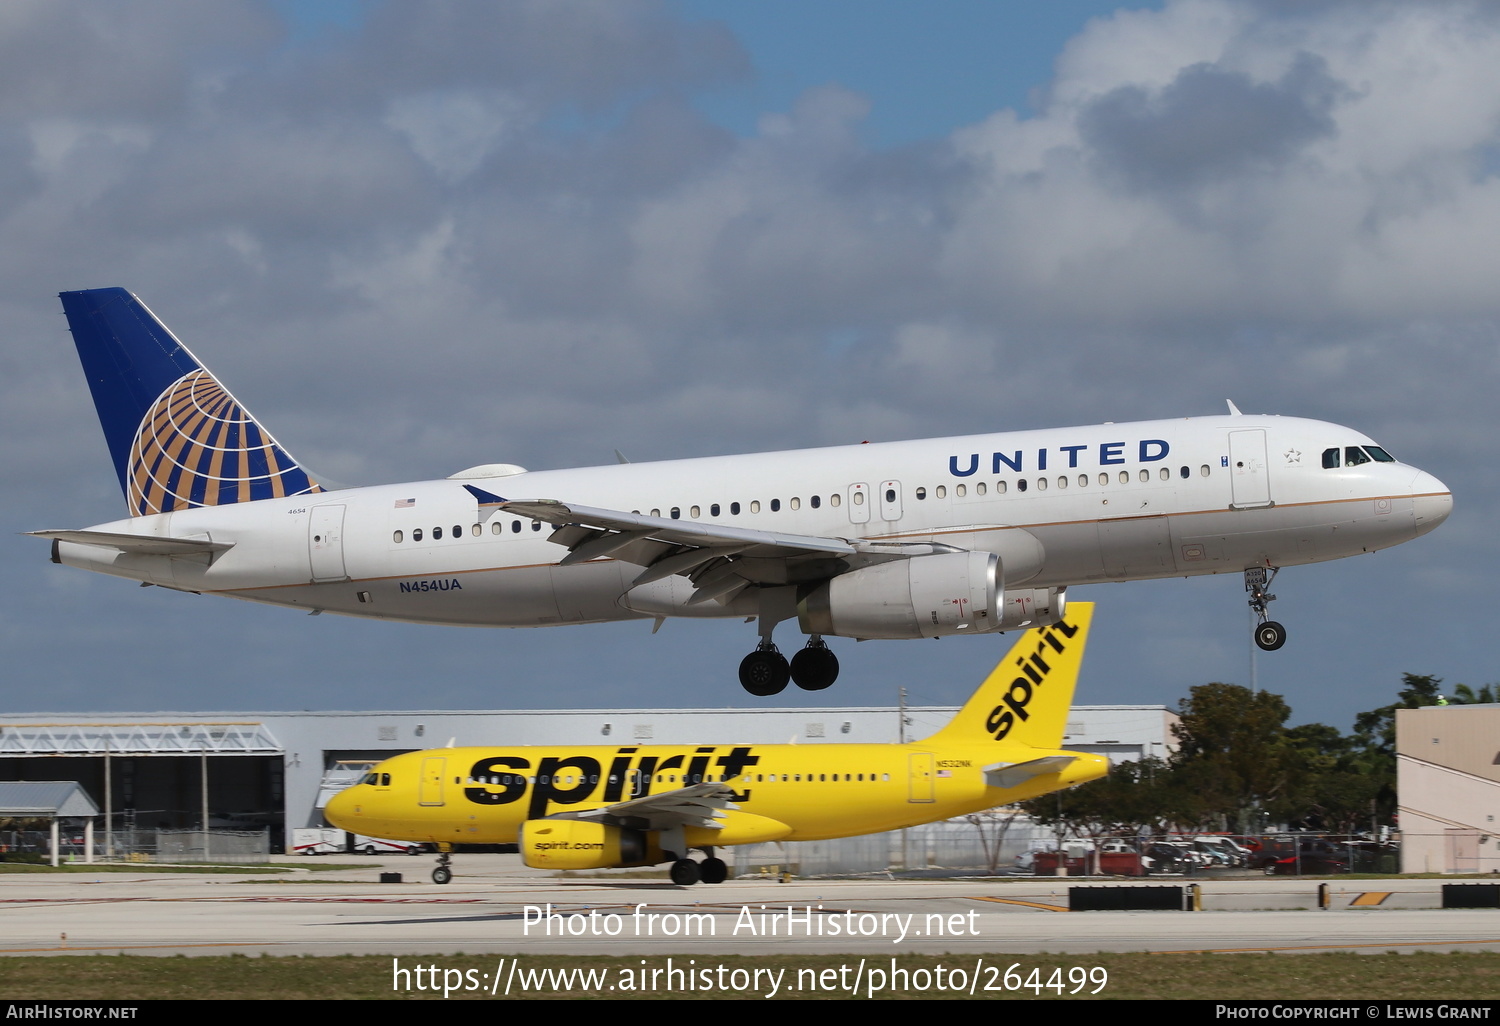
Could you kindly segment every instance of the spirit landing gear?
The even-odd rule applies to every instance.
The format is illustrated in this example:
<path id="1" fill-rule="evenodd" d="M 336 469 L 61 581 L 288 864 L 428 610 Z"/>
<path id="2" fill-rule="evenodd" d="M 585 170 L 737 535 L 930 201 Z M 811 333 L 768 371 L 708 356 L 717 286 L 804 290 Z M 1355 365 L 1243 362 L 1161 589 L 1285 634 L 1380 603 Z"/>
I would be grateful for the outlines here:
<path id="1" fill-rule="evenodd" d="M 707 884 L 718 884 L 724 882 L 728 875 L 728 867 L 724 861 L 712 855 L 712 849 L 704 849 L 709 852 L 709 856 L 700 862 L 687 858 L 678 859 L 672 863 L 669 872 L 670 879 L 675 884 L 681 886 L 690 886 L 700 882 Z"/>
<path id="2" fill-rule="evenodd" d="M 1249 605 L 1260 620 L 1254 631 L 1254 639 L 1258 647 L 1265 651 L 1275 651 L 1282 647 L 1286 640 L 1287 632 L 1280 623 L 1268 619 L 1267 604 L 1277 597 L 1266 590 L 1278 572 L 1279 568 L 1254 567 L 1244 570 L 1245 589 L 1250 594 Z"/>
<path id="3" fill-rule="evenodd" d="M 764 697 L 780 693 L 790 680 L 803 690 L 816 691 L 825 689 L 834 683 L 839 673 L 838 659 L 818 635 L 812 635 L 804 649 L 798 652 L 789 663 L 767 636 L 763 638 L 757 649 L 745 657 L 739 668 L 740 683 L 748 693 L 759 697 Z"/>
<path id="4" fill-rule="evenodd" d="M 438 864 L 432 871 L 431 877 L 434 884 L 445 885 L 452 880 L 452 872 L 450 867 L 451 857 L 448 852 L 440 852 L 438 859 Z"/>

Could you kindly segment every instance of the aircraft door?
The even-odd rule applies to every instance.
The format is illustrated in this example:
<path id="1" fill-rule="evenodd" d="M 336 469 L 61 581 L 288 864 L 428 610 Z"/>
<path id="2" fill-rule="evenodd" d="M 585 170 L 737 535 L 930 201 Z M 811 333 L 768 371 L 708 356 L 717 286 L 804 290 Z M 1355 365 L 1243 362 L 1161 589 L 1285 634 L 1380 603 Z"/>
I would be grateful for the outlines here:
<path id="1" fill-rule="evenodd" d="M 423 758 L 418 800 L 420 806 L 444 806 L 443 790 L 446 756 L 435 756 Z"/>
<path id="2" fill-rule="evenodd" d="M 885 481 L 880 484 L 879 498 L 881 517 L 887 521 L 898 521 L 902 515 L 901 487 L 899 481 Z"/>
<path id="3" fill-rule="evenodd" d="M 1233 431 L 1229 432 L 1230 464 L 1232 495 L 1231 507 L 1239 509 L 1272 506 L 1266 448 L 1266 432 L 1261 429 Z"/>
<path id="4" fill-rule="evenodd" d="M 916 753 L 909 756 L 909 803 L 930 803 L 935 801 L 934 782 L 934 757 L 932 753 Z"/>
<path id="5" fill-rule="evenodd" d="M 848 486 L 846 499 L 850 523 L 860 524 L 867 523 L 871 518 L 869 488 L 866 483 L 856 483 Z"/>
<path id="6" fill-rule="evenodd" d="M 345 566 L 342 539 L 343 522 L 346 507 L 341 504 L 326 504 L 312 507 L 310 511 L 309 528 L 309 549 L 312 579 L 315 583 L 348 580 L 348 575 Z"/>

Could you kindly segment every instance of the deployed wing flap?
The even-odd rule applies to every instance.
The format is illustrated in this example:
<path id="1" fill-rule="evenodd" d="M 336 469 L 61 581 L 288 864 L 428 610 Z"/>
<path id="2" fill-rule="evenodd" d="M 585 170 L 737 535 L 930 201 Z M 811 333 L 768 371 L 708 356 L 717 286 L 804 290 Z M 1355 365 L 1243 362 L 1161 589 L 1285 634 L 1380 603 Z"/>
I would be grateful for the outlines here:
<path id="1" fill-rule="evenodd" d="M 178 556 L 214 554 L 226 551 L 233 547 L 233 543 L 214 542 L 207 539 L 166 537 L 86 530 L 47 530 L 28 533 L 29 535 L 68 543 L 106 547 L 134 554 Z"/>
<path id="2" fill-rule="evenodd" d="M 1060 772 L 1076 761 L 1076 757 L 1071 755 L 1054 755 L 1014 764 L 999 764 L 985 768 L 984 772 L 987 785 L 1008 789 L 1018 787 L 1033 777 Z"/>

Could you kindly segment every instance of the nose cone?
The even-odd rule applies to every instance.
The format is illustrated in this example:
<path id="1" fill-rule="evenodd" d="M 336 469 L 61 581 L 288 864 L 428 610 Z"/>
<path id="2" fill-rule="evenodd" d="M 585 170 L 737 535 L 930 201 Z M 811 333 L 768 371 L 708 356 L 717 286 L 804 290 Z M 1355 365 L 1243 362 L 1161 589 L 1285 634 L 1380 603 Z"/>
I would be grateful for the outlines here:
<path id="1" fill-rule="evenodd" d="M 324 810 L 325 818 L 334 826 L 348 831 L 358 833 L 360 802 L 354 793 L 360 785 L 356 785 L 336 794 L 327 803 Z"/>
<path id="2" fill-rule="evenodd" d="M 1446 520 L 1453 508 L 1453 498 L 1448 488 L 1434 476 L 1425 472 L 1419 472 L 1413 480 L 1412 489 L 1416 532 L 1419 536 L 1430 532 Z"/>

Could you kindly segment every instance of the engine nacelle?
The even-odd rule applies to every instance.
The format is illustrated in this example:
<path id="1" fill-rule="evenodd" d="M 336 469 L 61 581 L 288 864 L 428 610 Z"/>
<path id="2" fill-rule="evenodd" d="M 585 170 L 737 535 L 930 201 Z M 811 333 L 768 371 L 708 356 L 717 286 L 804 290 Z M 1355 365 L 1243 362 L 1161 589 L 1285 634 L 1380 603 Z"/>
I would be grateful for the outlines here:
<path id="1" fill-rule="evenodd" d="M 966 551 L 935 554 L 885 562 L 843 574 L 819 585 L 798 603 L 799 625 L 804 633 L 865 639 L 915 639 L 999 630 L 999 600 L 1002 588 L 999 557 L 989 552 Z"/>
<path id="2" fill-rule="evenodd" d="M 662 860 L 662 854 L 645 831 L 585 820 L 567 819 L 538 819 L 525 822 L 520 832 L 519 845 L 525 865 L 535 868 L 564 869 L 590 869 L 626 866 L 653 865 Z"/>
<path id="3" fill-rule="evenodd" d="M 1020 629 L 1055 624 L 1064 618 L 1066 606 L 1066 587 L 1045 589 L 1007 589 L 1002 598 L 999 630 Z"/>

